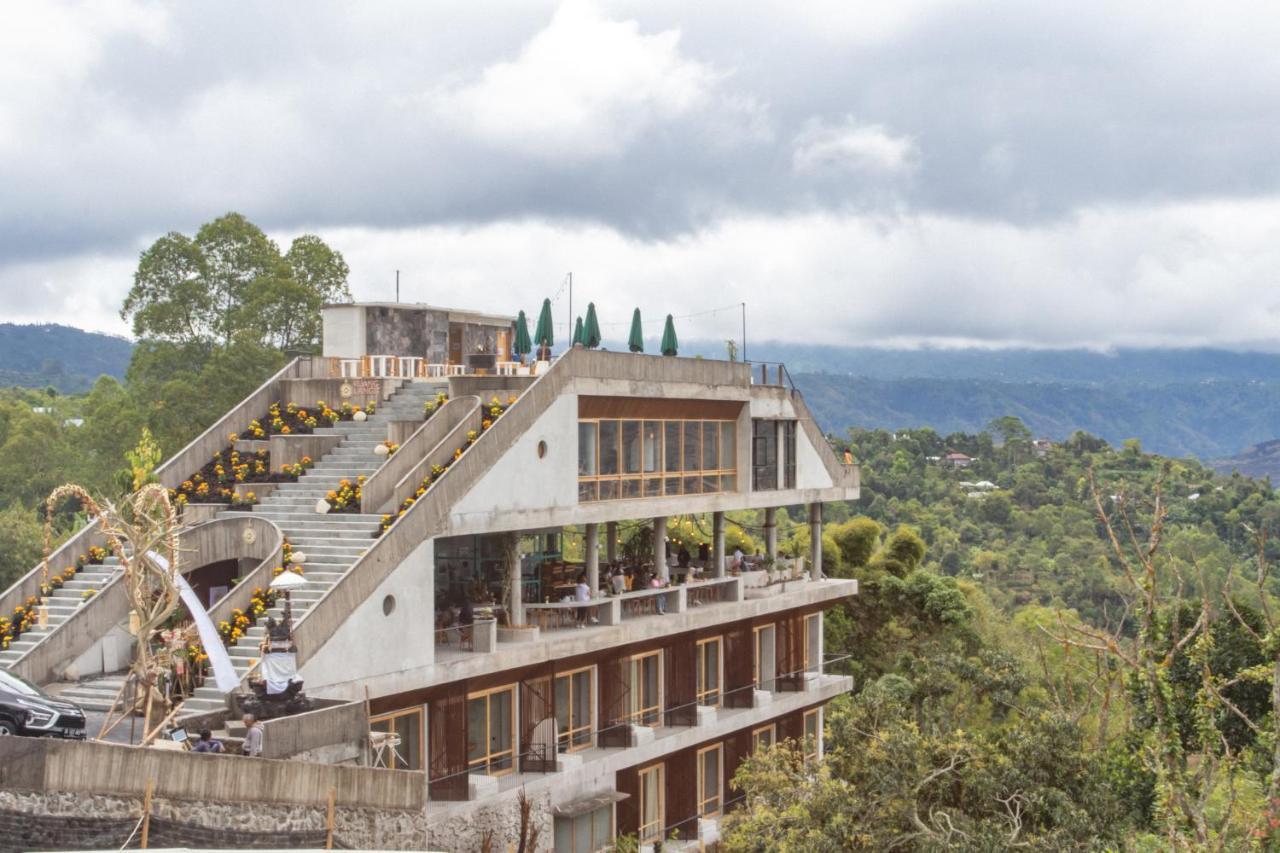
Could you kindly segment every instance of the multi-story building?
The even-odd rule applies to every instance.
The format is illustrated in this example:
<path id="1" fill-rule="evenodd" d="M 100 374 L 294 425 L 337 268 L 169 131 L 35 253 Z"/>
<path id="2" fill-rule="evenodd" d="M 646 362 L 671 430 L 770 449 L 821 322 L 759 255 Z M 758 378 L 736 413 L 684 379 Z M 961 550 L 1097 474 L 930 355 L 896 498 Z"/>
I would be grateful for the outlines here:
<path id="1" fill-rule="evenodd" d="M 858 471 L 838 461 L 782 366 L 575 349 L 531 371 L 499 359 L 450 371 L 433 365 L 458 359 L 412 348 L 432 335 L 402 334 L 396 351 L 368 351 L 367 342 L 392 339 L 371 325 L 409 322 L 354 305 L 326 318 L 328 356 L 298 361 L 213 429 L 236 428 L 266 401 L 330 394 L 329 399 L 377 398 L 376 414 L 306 436 L 272 436 L 273 460 L 309 451 L 317 464 L 296 482 L 281 484 L 247 514 L 224 511 L 218 518 L 276 526 L 304 558 L 309 588 L 293 598 L 299 670 L 310 696 L 367 701 L 382 765 L 424 772 L 433 814 L 460 819 L 530 796 L 558 850 L 596 850 L 616 836 L 711 841 L 736 798 L 729 782 L 744 756 L 761 746 L 791 738 L 815 759 L 820 758 L 823 705 L 850 687 L 849 678 L 824 671 L 823 611 L 857 593 L 856 581 L 822 577 L 822 504 L 858 498 Z M 760 519 L 760 554 L 727 553 L 728 513 L 747 510 Z M 807 526 L 809 560 L 779 555 L 779 509 Z M 320 512 L 327 493 L 357 475 L 365 477 L 357 513 Z M 57 634 L 56 625 L 8 663 L 36 680 L 52 676 L 38 649 Z M 230 652 L 239 674 L 247 675 L 257 661 L 254 629 Z M 700 544 L 667 535 L 675 518 L 701 526 Z M 205 686 L 188 703 L 192 711 L 217 708 L 224 697 Z M 178 482 L 185 462 L 162 467 L 161 480 Z M 505 343 L 503 318 L 482 318 Z M 269 570 L 270 555 L 236 589 Z M 400 448 L 380 456 L 377 444 L 391 438 Z M 234 588 L 213 610 L 234 604 Z M 101 651 L 74 648 L 84 661 Z"/>

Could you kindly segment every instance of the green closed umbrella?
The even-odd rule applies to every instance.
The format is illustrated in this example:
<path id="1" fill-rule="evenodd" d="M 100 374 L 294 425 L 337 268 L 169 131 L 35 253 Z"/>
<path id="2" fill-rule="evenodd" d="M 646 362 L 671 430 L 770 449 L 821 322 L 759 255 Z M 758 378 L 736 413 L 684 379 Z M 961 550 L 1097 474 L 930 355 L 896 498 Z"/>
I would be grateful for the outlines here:
<path id="1" fill-rule="evenodd" d="M 661 344 L 661 351 L 664 356 L 677 356 L 678 342 L 674 326 L 672 315 L 668 314 L 666 318 Z"/>
<path id="2" fill-rule="evenodd" d="M 628 343 L 630 351 L 636 353 L 644 351 L 643 342 L 643 336 L 640 310 L 638 307 L 634 309 Z"/>
<path id="3" fill-rule="evenodd" d="M 537 324 L 534 339 L 535 343 L 540 347 L 550 348 L 554 343 L 551 307 L 551 302 L 548 297 L 543 303 Z"/>
<path id="4" fill-rule="evenodd" d="M 601 334 L 594 304 L 593 302 L 588 304 L 586 318 L 584 328 L 584 334 L 583 343 L 586 348 L 591 349 L 599 346 L 601 342 Z"/>
<path id="5" fill-rule="evenodd" d="M 527 319 L 524 311 L 520 309 L 516 322 L 513 346 L 513 351 L 517 356 L 522 357 L 530 353 L 532 349 L 532 345 L 527 326 Z"/>
<path id="6" fill-rule="evenodd" d="M 572 343 L 575 345 L 578 344 L 583 344 L 584 328 L 583 318 L 580 315 L 576 320 Z"/>

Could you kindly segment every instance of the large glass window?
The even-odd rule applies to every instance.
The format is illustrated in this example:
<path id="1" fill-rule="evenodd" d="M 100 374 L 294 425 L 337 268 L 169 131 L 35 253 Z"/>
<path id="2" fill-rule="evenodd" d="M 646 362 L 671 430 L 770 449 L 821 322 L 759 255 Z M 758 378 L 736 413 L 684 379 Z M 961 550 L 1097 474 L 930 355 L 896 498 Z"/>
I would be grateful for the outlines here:
<path id="1" fill-rule="evenodd" d="M 613 820 L 613 806 L 610 804 L 596 809 L 590 812 L 572 817 L 556 817 L 554 823 L 555 843 L 554 850 L 566 853 L 596 853 L 600 851 L 612 850 Z"/>
<path id="2" fill-rule="evenodd" d="M 468 695 L 467 721 L 468 755 L 469 768 L 473 772 L 494 775 L 504 775 L 511 772 L 514 766 L 514 721 L 515 687 L 513 685 Z"/>
<path id="3" fill-rule="evenodd" d="M 659 420 L 641 421 L 603 419 L 579 422 L 579 502 L 733 491 L 737 489 L 736 421 L 708 420 Z"/>
<path id="4" fill-rule="evenodd" d="M 753 750 L 758 751 L 772 747 L 776 741 L 776 725 L 771 724 L 756 729 L 752 731 Z"/>
<path id="5" fill-rule="evenodd" d="M 555 680 L 555 707 L 560 751 L 572 751 L 592 746 L 593 669 L 588 667 L 557 676 Z"/>
<path id="6" fill-rule="evenodd" d="M 641 440 L 641 421 L 622 421 L 622 443 L 623 473 L 630 474 L 636 474 L 641 472 L 642 445 Z"/>
<path id="7" fill-rule="evenodd" d="M 796 468 L 797 422 L 793 420 L 783 421 L 783 454 L 784 458 L 783 481 L 783 487 L 787 489 L 796 489 Z"/>
<path id="8" fill-rule="evenodd" d="M 664 834 L 665 793 L 664 764 L 657 764 L 638 771 L 639 802 L 638 806 L 639 820 L 638 836 L 641 843 L 659 840 Z"/>
<path id="9" fill-rule="evenodd" d="M 752 423 L 752 487 L 755 491 L 776 489 L 778 484 L 777 455 L 777 421 L 756 419 Z"/>
<path id="10" fill-rule="evenodd" d="M 596 422 L 580 422 L 578 426 L 578 454 L 579 476 L 594 476 L 598 474 L 597 439 L 598 426 Z"/>
<path id="11" fill-rule="evenodd" d="M 721 695 L 721 657 L 722 643 L 720 637 L 698 641 L 697 646 L 697 700 L 699 704 L 710 706 L 719 706 Z"/>
<path id="12" fill-rule="evenodd" d="M 643 429 L 643 471 L 647 474 L 661 471 L 662 455 L 662 423 L 658 421 L 645 421 Z"/>
<path id="13" fill-rule="evenodd" d="M 662 697 L 661 651 L 650 652 L 630 658 L 629 680 L 630 722 L 638 725 L 649 726 L 660 725 Z"/>
<path id="14" fill-rule="evenodd" d="M 380 743 L 374 742 L 376 765 L 390 769 L 419 770 L 423 769 L 422 745 L 423 741 L 423 711 L 419 708 L 370 718 L 370 730 L 385 734 Z"/>
<path id="15" fill-rule="evenodd" d="M 617 475 L 619 471 L 618 452 L 619 422 L 611 420 L 599 421 L 599 473 L 603 476 Z"/>
<path id="16" fill-rule="evenodd" d="M 702 817 L 712 817 L 720 814 L 722 802 L 723 753 L 721 744 L 698 750 L 697 756 L 698 778 L 698 814 Z"/>

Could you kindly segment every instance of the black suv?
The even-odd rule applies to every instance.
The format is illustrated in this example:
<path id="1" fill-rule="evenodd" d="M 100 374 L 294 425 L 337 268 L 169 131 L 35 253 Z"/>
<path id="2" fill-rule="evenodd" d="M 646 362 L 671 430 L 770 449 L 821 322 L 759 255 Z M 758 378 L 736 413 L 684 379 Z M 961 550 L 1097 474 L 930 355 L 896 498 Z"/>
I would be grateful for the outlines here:
<path id="1" fill-rule="evenodd" d="M 25 680 L 0 668 L 0 736 L 12 735 L 45 736 L 78 739 L 85 738 L 85 716 L 82 710 L 74 704 L 53 699 Z"/>

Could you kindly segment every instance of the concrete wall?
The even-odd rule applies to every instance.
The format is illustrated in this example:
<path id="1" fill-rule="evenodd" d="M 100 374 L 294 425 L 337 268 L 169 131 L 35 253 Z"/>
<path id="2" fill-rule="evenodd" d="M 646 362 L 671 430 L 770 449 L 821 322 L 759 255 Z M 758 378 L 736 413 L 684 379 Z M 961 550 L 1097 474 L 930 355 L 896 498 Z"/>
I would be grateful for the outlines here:
<path id="1" fill-rule="evenodd" d="M 322 309 L 322 334 L 323 346 L 322 353 L 324 357 L 357 358 L 366 353 L 364 307 L 356 305 L 333 305 Z"/>
<path id="2" fill-rule="evenodd" d="M 322 708 L 305 713 L 268 720 L 263 723 L 263 757 L 271 759 L 289 759 L 327 764 L 366 764 L 369 723 L 365 702 L 355 701 Z"/>
<path id="3" fill-rule="evenodd" d="M 282 383 L 279 401 L 284 403 L 293 402 L 305 407 L 313 406 L 317 401 L 323 400 L 332 408 L 337 409 L 343 401 L 363 406 L 371 402 L 380 402 L 389 398 L 399 386 L 400 380 L 368 378 L 360 379 L 317 378 L 295 380 Z M 344 398 L 341 391 L 345 387 L 350 388 L 352 393 Z"/>
<path id="4" fill-rule="evenodd" d="M 300 672 L 308 691 L 321 695 L 324 688 L 346 685 L 346 698 L 359 698 L 358 684 L 369 678 L 382 677 L 406 683 L 419 683 L 424 670 L 434 664 L 434 540 L 426 540 L 417 546 L 383 582 L 352 611 L 323 646 L 302 665 Z M 388 595 L 394 599 L 394 608 L 390 614 L 384 613 L 384 601 Z M 339 695 L 331 690 L 327 695 Z"/>
<path id="5" fill-rule="evenodd" d="M 578 397 L 567 393 L 559 397 L 515 442 L 453 508 L 451 515 L 460 522 L 464 519 L 473 524 L 501 519 L 504 524 L 518 523 L 519 514 L 551 507 L 569 508 L 577 505 L 577 443 Z M 538 457 L 539 442 L 546 443 L 546 456 Z"/>

